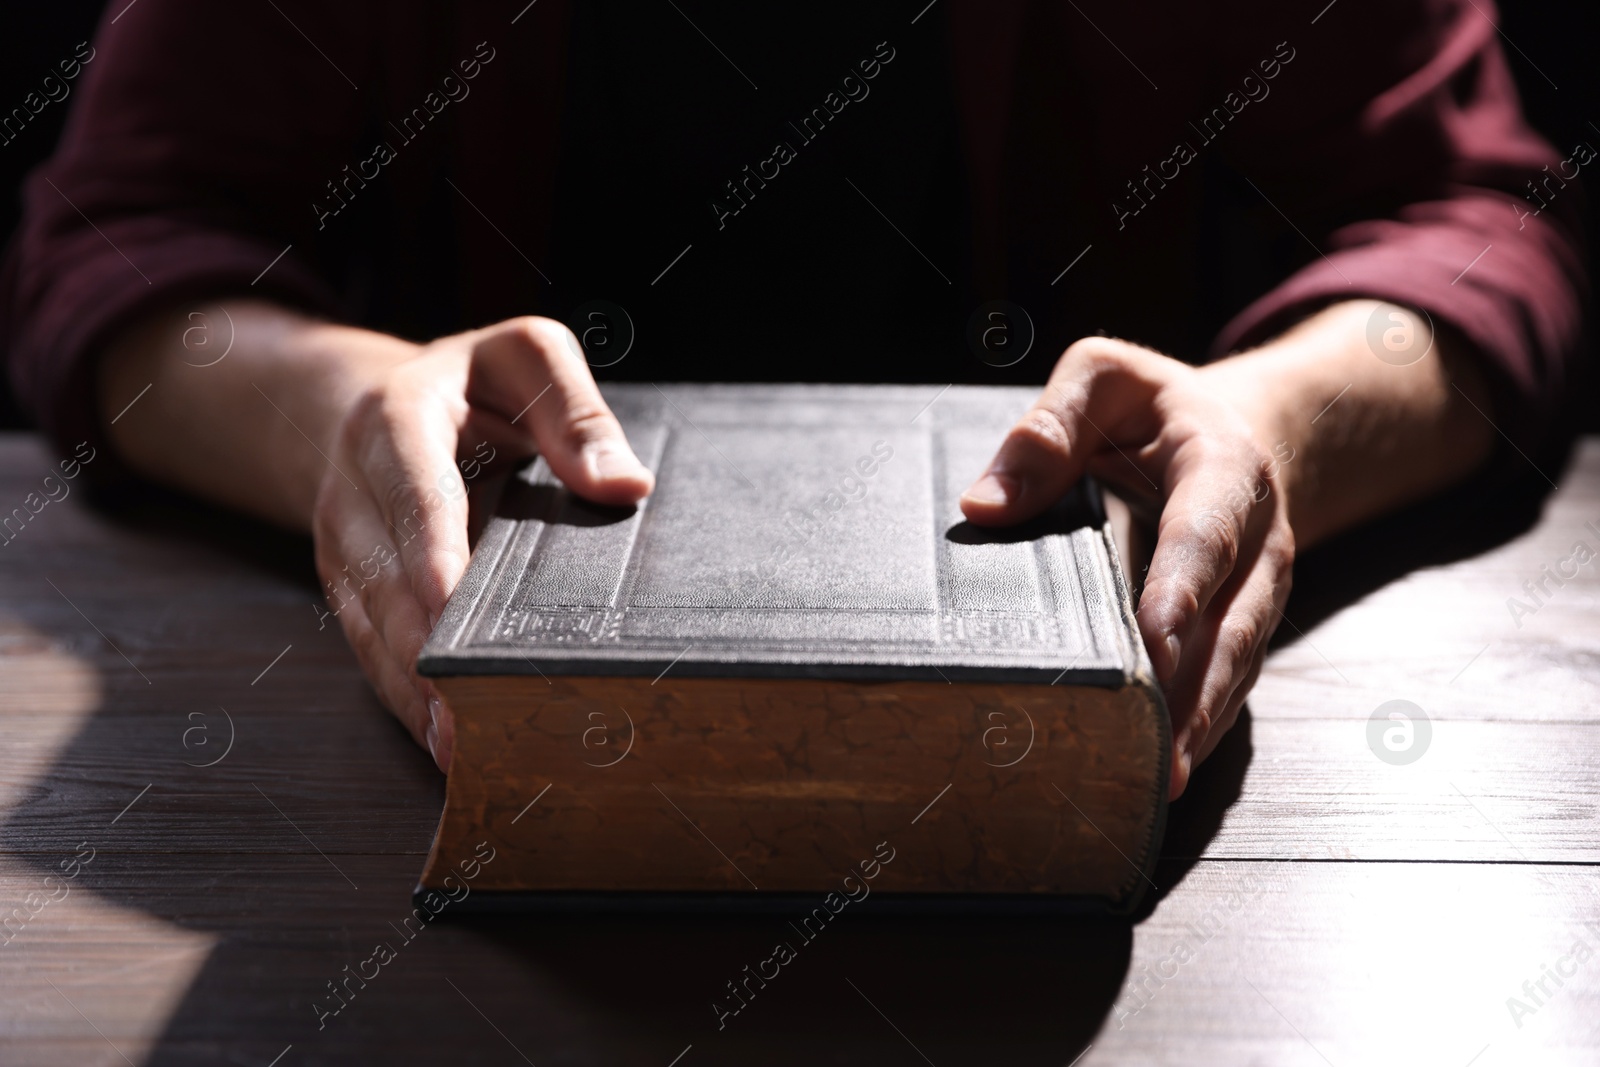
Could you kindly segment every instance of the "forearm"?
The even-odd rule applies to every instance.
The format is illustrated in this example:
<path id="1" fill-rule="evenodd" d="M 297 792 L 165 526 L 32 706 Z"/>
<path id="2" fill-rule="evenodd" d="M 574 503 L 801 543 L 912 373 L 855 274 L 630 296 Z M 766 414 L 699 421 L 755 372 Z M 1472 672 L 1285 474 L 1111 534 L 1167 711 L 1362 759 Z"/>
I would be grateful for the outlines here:
<path id="1" fill-rule="evenodd" d="M 321 322 L 265 301 L 232 300 L 195 309 L 187 308 L 154 316 L 127 330 L 109 346 L 100 364 L 97 399 L 101 420 L 124 462 L 143 476 L 299 530 L 309 530 L 318 485 L 328 469 L 333 437 L 345 410 L 393 366 L 416 355 L 419 347 L 383 334 Z"/>
<path id="2" fill-rule="evenodd" d="M 1428 354 L 1406 366 L 1378 359 L 1368 342 L 1368 322 L 1379 302 L 1363 300 L 1334 304 L 1263 347 L 1210 365 L 1201 371 L 1232 396 L 1256 430 L 1263 448 L 1279 452 L 1276 480 L 1288 499 L 1290 523 L 1301 548 L 1461 480 L 1487 460 L 1494 442 L 1493 414 L 1484 376 L 1471 353 L 1453 350 L 1448 335 L 1430 337 L 1424 320 L 1413 343 Z"/>

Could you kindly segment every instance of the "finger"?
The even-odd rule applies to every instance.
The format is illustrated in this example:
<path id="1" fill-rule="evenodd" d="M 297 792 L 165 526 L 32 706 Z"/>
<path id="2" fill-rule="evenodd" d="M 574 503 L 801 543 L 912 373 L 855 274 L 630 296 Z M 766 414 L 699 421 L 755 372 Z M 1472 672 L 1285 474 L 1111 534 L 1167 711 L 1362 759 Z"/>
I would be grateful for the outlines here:
<path id="1" fill-rule="evenodd" d="M 416 658 L 432 629 L 372 500 L 334 481 L 327 497 L 318 508 L 315 540 L 318 571 L 324 577 L 327 596 L 381 699 L 433 756 L 442 769 L 446 769 L 453 747 L 453 720 L 432 683 L 415 674 Z"/>
<path id="2" fill-rule="evenodd" d="M 549 319 L 525 318 L 487 332 L 476 342 L 467 396 L 474 405 L 489 406 L 509 419 L 526 420 L 541 454 L 559 479 L 581 497 L 603 504 L 624 505 L 636 502 L 654 490 L 654 476 L 633 453 L 615 416 L 603 400 L 575 337 L 564 325 Z"/>
<path id="3" fill-rule="evenodd" d="M 537 454 L 537 446 L 526 417 L 513 425 L 501 414 L 473 406 L 459 436 L 457 467 L 468 482 L 487 474 L 521 466 L 525 460 Z"/>
<path id="4" fill-rule="evenodd" d="M 432 718 L 422 693 L 411 681 L 406 671 L 387 646 L 356 598 L 345 602 L 329 601 L 336 608 L 341 626 L 362 667 L 364 673 L 381 701 L 419 745 L 429 750 L 436 760 L 436 742 L 430 742 Z"/>
<path id="5" fill-rule="evenodd" d="M 364 591 L 347 577 L 335 584 L 328 600 L 376 693 L 384 704 L 421 745 L 429 751 L 442 771 L 447 771 L 453 751 L 453 715 L 432 683 L 415 675 L 416 653 L 427 633 L 421 627 L 421 609 L 408 594 L 406 583 L 397 577 L 380 585 L 369 581 Z M 318 569 L 323 574 L 344 572 L 334 561 L 337 554 L 326 549 L 332 540 L 318 536 Z M 387 630 L 401 629 L 403 636 L 398 645 L 373 623 L 374 610 L 385 612 Z M 379 587 L 391 590 L 388 597 L 372 595 Z M 409 607 L 402 601 L 396 604 L 398 597 L 410 600 Z"/>
<path id="6" fill-rule="evenodd" d="M 1226 706 L 1213 725 L 1192 763 L 1196 768 L 1210 757 L 1221 742 L 1234 727 L 1254 685 L 1258 681 L 1264 662 L 1267 647 L 1263 644 L 1248 672 L 1235 689 Z"/>
<path id="7" fill-rule="evenodd" d="M 1127 504 L 1135 520 L 1148 527 L 1152 541 L 1164 502 L 1159 481 L 1166 477 L 1161 463 L 1166 459 L 1164 446 L 1158 441 L 1152 441 L 1139 448 L 1124 446 L 1098 452 L 1089 458 L 1084 474 L 1100 482 L 1103 487 L 1111 490 Z"/>
<path id="8" fill-rule="evenodd" d="M 1210 611 L 1204 616 L 1171 687 L 1168 700 L 1174 727 L 1172 796 L 1180 794 L 1209 742 L 1214 746 L 1213 734 L 1219 739 L 1229 724 L 1227 712 L 1234 696 L 1249 676 L 1279 620 L 1276 604 L 1279 570 L 1277 557 L 1264 548 L 1257 559 L 1217 596 Z"/>
<path id="9" fill-rule="evenodd" d="M 968 520 L 981 525 L 1004 525 L 1026 520 L 1054 504 L 1083 474 L 1091 457 L 1105 447 L 1117 447 L 1126 422 L 1136 415 L 1147 415 L 1154 392 L 1175 373 L 1176 363 L 1138 346 L 1103 338 L 1089 338 L 1075 343 L 1063 355 L 1038 401 L 1007 434 L 984 474 L 967 489 L 959 502 Z"/>
<path id="10" fill-rule="evenodd" d="M 1236 725 L 1238 717 L 1261 670 L 1261 658 L 1259 658 L 1235 692 L 1223 714 L 1211 727 L 1198 755 L 1190 756 L 1186 750 L 1174 745 L 1169 790 L 1169 800 L 1176 800 L 1184 793 L 1196 769 L 1204 762 L 1232 728 Z"/>
<path id="11" fill-rule="evenodd" d="M 345 506 L 322 509 L 317 526 L 317 546 L 320 566 L 339 573 L 336 583 L 341 597 L 355 599 L 382 641 L 403 667 L 409 669 L 433 627 L 415 592 L 410 576 L 405 572 L 402 553 L 391 543 L 390 534 L 371 500 L 352 494 Z"/>
<path id="12" fill-rule="evenodd" d="M 1160 681 L 1169 681 L 1182 658 L 1183 647 L 1219 589 L 1263 535 L 1276 506 L 1260 493 L 1271 490 L 1247 444 L 1230 447 L 1245 450 L 1235 455 L 1215 455 L 1215 449 L 1230 448 L 1199 437 L 1189 439 L 1174 452 L 1167 465 L 1169 496 L 1158 523 L 1156 544 L 1138 605 L 1137 620 Z"/>
<path id="13" fill-rule="evenodd" d="M 341 453 L 357 458 L 353 470 L 341 470 L 355 491 L 330 479 L 326 491 L 365 500 L 365 507 L 354 502 L 331 510 L 344 517 L 340 528 L 328 530 L 347 563 L 366 559 L 380 538 L 392 544 L 429 628 L 436 622 L 468 562 L 467 503 L 455 465 L 460 423 L 466 420 L 464 400 L 454 412 L 446 396 L 459 394 L 459 383 L 441 383 L 420 375 L 401 376 L 386 389 L 361 399 L 342 427 Z M 376 521 L 361 524 L 359 539 L 349 525 L 363 510 Z M 373 618 L 383 620 L 386 616 L 375 607 L 370 609 Z"/>
<path id="14" fill-rule="evenodd" d="M 441 694 L 434 689 L 429 700 L 429 709 L 435 731 L 434 753 L 436 762 L 440 769 L 448 775 L 450 771 L 454 745 L 454 713 Z"/>
<path id="15" fill-rule="evenodd" d="M 1229 730 L 1236 724 L 1239 715 L 1261 673 L 1269 646 L 1277 626 L 1284 618 L 1283 613 L 1292 585 L 1292 569 L 1284 569 L 1273 582 L 1272 619 L 1264 638 L 1260 641 L 1249 671 L 1236 685 L 1222 712 L 1217 718 L 1194 760 L 1195 764 L 1202 762 L 1209 756 Z"/>

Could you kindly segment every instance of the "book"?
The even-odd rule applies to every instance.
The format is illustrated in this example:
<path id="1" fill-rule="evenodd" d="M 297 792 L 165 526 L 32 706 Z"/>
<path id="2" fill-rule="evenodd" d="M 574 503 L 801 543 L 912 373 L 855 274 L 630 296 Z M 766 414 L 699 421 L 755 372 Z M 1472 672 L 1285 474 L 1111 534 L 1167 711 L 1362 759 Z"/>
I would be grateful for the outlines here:
<path id="1" fill-rule="evenodd" d="M 510 479 L 459 586 L 418 661 L 455 711 L 455 742 L 439 829 L 417 895 L 449 894 L 461 856 L 494 856 L 474 872 L 468 908 L 761 908 L 827 895 L 880 907 L 937 908 L 1006 901 L 1052 908 L 1131 910 L 1149 882 L 1165 819 L 1171 742 L 1168 716 L 1135 623 L 1130 595 L 1096 486 L 1084 482 L 1041 517 L 1010 529 L 979 528 L 964 521 L 957 502 L 1037 391 L 1011 387 L 617 384 L 602 388 L 638 456 L 657 475 L 654 493 L 634 508 L 599 507 L 567 491 L 539 459 Z"/>

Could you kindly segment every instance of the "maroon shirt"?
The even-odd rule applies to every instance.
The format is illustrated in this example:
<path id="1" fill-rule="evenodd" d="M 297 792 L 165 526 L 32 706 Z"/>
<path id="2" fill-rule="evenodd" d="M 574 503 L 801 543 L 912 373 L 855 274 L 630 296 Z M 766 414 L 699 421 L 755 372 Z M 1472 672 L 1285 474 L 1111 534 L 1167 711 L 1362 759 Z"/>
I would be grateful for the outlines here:
<path id="1" fill-rule="evenodd" d="M 710 12 L 708 0 L 638 41 L 707 85 L 705 142 L 638 161 L 638 191 L 704 189 L 615 259 L 635 255 L 630 301 L 701 314 L 705 288 L 772 273 L 792 287 L 799 275 L 748 255 L 763 212 L 805 220 L 806 197 L 826 197 L 829 218 L 853 204 L 862 241 L 883 241 L 837 285 L 860 307 L 881 274 L 933 310 L 949 304 L 957 327 L 978 300 L 1006 297 L 1038 319 L 1041 354 L 1100 329 L 1195 359 L 1258 344 L 1323 304 L 1372 296 L 1416 306 L 1475 345 L 1496 379 L 1496 423 L 1525 449 L 1547 429 L 1578 356 L 1586 287 L 1572 178 L 1594 155 L 1553 150 L 1524 125 L 1486 0 L 1357 0 L 1289 5 L 1260 0 L 1162 5 L 1090 0 L 1071 5 L 939 0 L 935 12 L 867 15 L 840 55 L 897 55 L 872 77 L 873 98 L 837 103 L 867 68 L 822 63 L 814 89 L 764 85 L 763 40 L 736 32 L 737 5 Z M 58 442 L 98 439 L 91 384 L 93 355 L 117 329 L 158 308 L 229 294 L 259 295 L 418 338 L 537 310 L 562 315 L 584 294 L 555 285 L 576 225 L 560 212 L 586 188 L 559 165 L 570 131 L 572 13 L 562 1 L 263 3 L 144 0 L 102 25 L 57 153 L 25 186 L 26 220 L 0 277 L 0 328 L 18 395 Z M 941 39 L 962 211 L 905 181 L 849 191 L 795 126 L 797 158 L 732 217 L 729 189 L 696 185 L 728 160 L 763 167 L 774 138 L 749 139 L 803 99 L 838 109 L 827 136 L 871 142 L 895 110 L 893 80 L 914 67 L 932 31 Z M 1043 381 L 1050 358 L 998 371 L 964 353 L 825 359 L 770 365 L 732 355 L 762 349 L 762 338 L 736 338 L 694 364 L 680 323 L 673 358 L 637 357 L 621 368 L 634 376 Z M 1212 252 L 1258 230 L 1270 252 L 1244 301 L 1214 277 Z M 739 127 L 733 148 L 716 139 L 721 121 Z M 1215 226 L 1219 199 L 1242 228 Z M 936 129 L 915 143 L 937 160 Z M 774 324 L 770 344 L 781 352 L 787 326 Z M 682 245 L 694 249 L 651 282 Z"/>

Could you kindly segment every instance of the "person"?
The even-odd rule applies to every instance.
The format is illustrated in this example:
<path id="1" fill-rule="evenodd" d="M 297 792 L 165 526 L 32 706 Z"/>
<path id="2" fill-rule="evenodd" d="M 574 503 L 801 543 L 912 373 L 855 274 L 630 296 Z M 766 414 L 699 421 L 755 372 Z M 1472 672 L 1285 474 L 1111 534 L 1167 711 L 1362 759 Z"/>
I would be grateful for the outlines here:
<path id="1" fill-rule="evenodd" d="M 1538 447 L 1579 357 L 1586 279 L 1574 219 L 1588 145 L 1559 154 L 1524 125 L 1487 0 L 1346 0 L 1319 13 L 1254 0 L 1167 6 L 1153 19 L 1124 5 L 949 1 L 917 11 L 618 3 L 510 5 L 213 5 L 194 0 L 144 0 L 101 24 L 58 152 L 26 184 L 26 223 L 6 262 L 0 306 L 16 390 L 57 442 L 95 441 L 111 455 L 97 476 L 151 479 L 310 534 L 325 587 L 378 556 L 386 565 L 337 616 L 380 698 L 444 769 L 452 749 L 452 716 L 414 662 L 468 561 L 474 458 L 540 455 L 575 493 L 613 505 L 641 500 L 654 486 L 605 404 L 586 353 L 567 325 L 585 295 L 621 293 L 644 341 L 613 377 L 1039 382 L 1039 359 L 1005 367 L 965 349 L 967 312 L 984 297 L 1025 309 L 1055 363 L 1040 394 L 960 500 L 971 522 L 1008 525 L 1040 511 L 1087 472 L 1160 513 L 1137 619 L 1174 719 L 1173 797 L 1237 718 L 1283 613 L 1296 551 Z"/>

